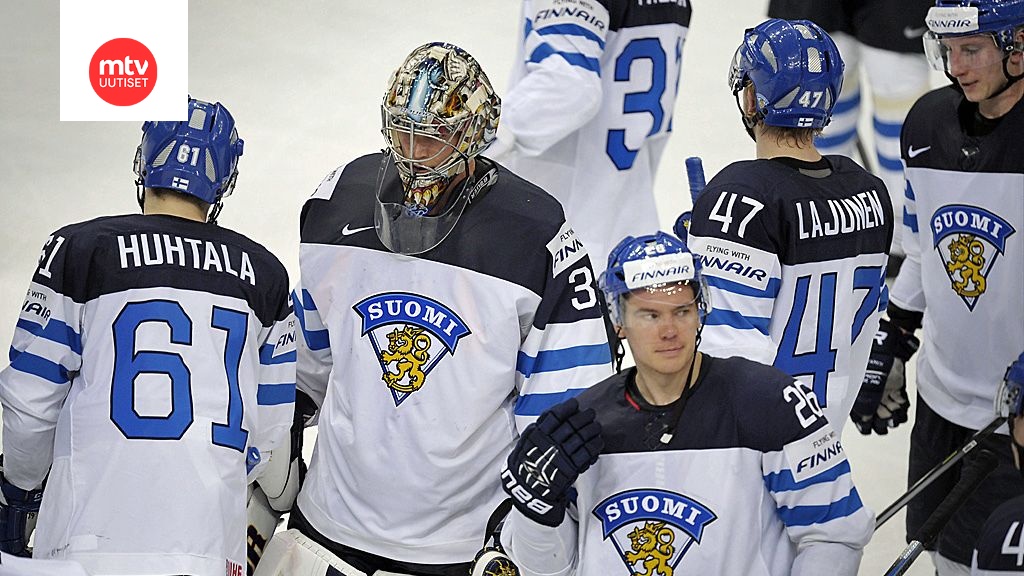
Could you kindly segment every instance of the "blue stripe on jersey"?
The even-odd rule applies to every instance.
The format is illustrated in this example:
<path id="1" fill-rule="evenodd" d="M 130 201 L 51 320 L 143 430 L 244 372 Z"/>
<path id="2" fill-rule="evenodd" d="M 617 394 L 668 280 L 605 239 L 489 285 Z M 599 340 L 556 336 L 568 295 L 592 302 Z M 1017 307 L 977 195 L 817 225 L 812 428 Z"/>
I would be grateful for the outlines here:
<path id="1" fill-rule="evenodd" d="M 308 331 L 306 327 L 305 310 L 316 311 L 317 309 L 315 303 L 307 290 L 302 289 L 302 297 L 301 301 L 293 290 L 292 294 L 292 298 L 295 310 L 295 315 L 298 321 L 308 347 L 314 351 L 326 349 L 330 346 L 328 329 Z"/>
<path id="2" fill-rule="evenodd" d="M 556 55 L 561 57 L 571 65 L 583 68 L 592 72 L 600 76 L 600 63 L 597 59 L 588 57 L 578 53 L 572 53 L 557 51 L 553 47 L 546 43 L 542 43 L 532 52 L 528 60 L 531 63 L 538 63 L 550 56 Z"/>
<path id="3" fill-rule="evenodd" d="M 826 136 L 819 136 L 815 138 L 814 142 L 817 147 L 822 148 L 832 148 L 844 145 L 851 141 L 856 136 L 857 128 L 855 127 L 843 132 Z M 835 116 L 835 112 L 833 112 L 833 116 Z"/>
<path id="4" fill-rule="evenodd" d="M 282 383 L 280 384 L 259 384 L 257 390 L 257 403 L 260 405 L 277 405 L 295 402 L 295 393 L 296 387 L 295 383 Z"/>
<path id="5" fill-rule="evenodd" d="M 533 25 L 531 20 L 527 18 L 525 22 L 523 35 L 524 41 L 533 29 Z"/>
<path id="6" fill-rule="evenodd" d="M 779 514 L 786 526 L 791 527 L 809 526 L 816 524 L 823 524 L 833 520 L 849 516 L 861 509 L 863 505 L 856 488 L 852 488 L 849 495 L 829 505 L 816 505 L 788 507 L 783 506 L 778 508 Z"/>
<path id="7" fill-rule="evenodd" d="M 861 94 L 859 90 L 850 98 L 842 98 L 838 100 L 833 109 L 832 116 L 834 116 L 848 112 L 859 106 L 861 101 Z"/>
<path id="8" fill-rule="evenodd" d="M 596 34 L 590 30 L 575 24 L 558 24 L 556 25 L 546 26 L 536 30 L 537 34 L 542 35 L 580 36 L 597 43 L 602 50 L 605 48 L 605 42 Z"/>
<path id="9" fill-rule="evenodd" d="M 67 369 L 60 364 L 27 352 L 23 352 L 18 354 L 11 362 L 11 367 L 22 372 L 28 373 L 49 381 L 55 384 L 65 384 L 69 382 L 70 378 Z"/>
<path id="10" fill-rule="evenodd" d="M 777 278 L 770 279 L 765 289 L 761 290 L 715 276 L 709 275 L 705 275 L 708 285 L 734 294 L 753 297 L 774 299 L 778 296 L 781 285 L 781 279 Z"/>
<path id="11" fill-rule="evenodd" d="M 904 191 L 904 195 L 906 199 L 912 200 L 916 200 L 912 187 L 909 181 L 906 181 L 906 185 Z"/>
<path id="12" fill-rule="evenodd" d="M 52 320 L 48 322 L 44 329 L 42 325 L 23 319 L 19 319 L 16 326 L 20 329 L 24 330 L 35 336 L 69 347 L 73 352 L 80 355 L 82 352 L 82 345 L 81 336 L 75 332 L 72 328 L 63 322 L 56 320 Z"/>
<path id="13" fill-rule="evenodd" d="M 529 394 L 519 397 L 514 408 L 514 414 L 518 416 L 538 416 L 548 409 L 560 403 L 576 396 L 583 392 L 586 389 L 570 389 L 562 392 Z"/>
<path id="14" fill-rule="evenodd" d="M 763 477 L 769 490 L 776 493 L 801 490 L 810 486 L 822 483 L 833 481 L 845 474 L 850 473 L 850 466 L 848 461 L 844 460 L 839 464 L 827 470 L 816 475 L 801 481 L 796 481 L 791 470 L 782 470 L 778 472 L 773 472 Z"/>
<path id="15" fill-rule="evenodd" d="M 260 347 L 259 356 L 261 366 L 262 365 L 271 365 L 287 363 L 296 361 L 296 352 L 292 351 L 275 357 L 273 353 L 275 349 L 275 345 L 271 344 L 265 344 Z"/>
<path id="16" fill-rule="evenodd" d="M 903 167 L 902 162 L 898 159 L 893 159 L 878 153 L 876 156 L 879 162 L 879 166 L 886 170 L 893 171 L 902 171 Z"/>
<path id="17" fill-rule="evenodd" d="M 553 350 L 540 351 L 535 358 L 521 351 L 518 354 L 516 370 L 521 373 L 527 378 L 537 373 L 565 370 L 583 366 L 605 364 L 611 361 L 610 347 L 606 344 L 593 344 Z"/>
<path id="18" fill-rule="evenodd" d="M 889 290 L 887 286 L 883 285 L 881 291 L 878 308 L 878 312 L 883 312 L 887 309 L 887 305 L 889 301 Z"/>
<path id="19" fill-rule="evenodd" d="M 881 120 L 876 116 L 873 119 L 873 128 L 878 135 L 889 138 L 899 138 L 901 134 L 902 122 L 894 123 Z"/>
<path id="20" fill-rule="evenodd" d="M 908 210 L 904 206 L 903 217 L 903 221 L 904 225 L 910 228 L 913 233 L 918 233 L 918 223 L 916 215 L 910 214 Z"/>
<path id="21" fill-rule="evenodd" d="M 742 330 L 756 329 L 765 336 L 769 336 L 769 330 L 770 318 L 760 317 L 747 317 L 736 311 L 719 309 L 713 309 L 706 319 L 706 325 L 723 325 Z"/>

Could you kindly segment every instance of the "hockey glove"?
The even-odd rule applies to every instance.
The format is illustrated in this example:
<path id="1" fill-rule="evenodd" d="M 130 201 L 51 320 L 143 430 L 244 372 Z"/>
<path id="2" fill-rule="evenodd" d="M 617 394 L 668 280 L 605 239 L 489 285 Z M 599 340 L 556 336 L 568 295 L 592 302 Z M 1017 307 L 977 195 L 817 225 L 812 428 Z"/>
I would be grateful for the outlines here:
<path id="1" fill-rule="evenodd" d="M 880 435 L 886 435 L 889 428 L 894 428 L 907 421 L 910 402 L 906 392 L 904 364 L 919 348 L 919 340 L 911 334 L 903 331 L 885 319 L 881 319 L 872 347 L 864 379 L 850 416 L 861 434 L 868 435 L 874 432 Z"/>
<path id="2" fill-rule="evenodd" d="M 40 507 L 43 490 L 23 490 L 8 482 L 3 475 L 2 455 L 0 458 L 0 551 L 18 556 L 29 557 L 31 552 L 28 546 L 30 535 L 35 525 L 35 518 Z"/>
<path id="3" fill-rule="evenodd" d="M 555 527 L 563 521 L 569 498 L 568 493 L 574 481 L 596 461 L 604 447 L 600 424 L 596 422 L 594 409 L 580 410 L 576 399 L 570 399 L 544 413 L 537 422 L 528 426 L 510 454 L 506 468 L 502 471 L 502 486 L 512 497 L 513 503 L 521 513 L 540 524 Z"/>

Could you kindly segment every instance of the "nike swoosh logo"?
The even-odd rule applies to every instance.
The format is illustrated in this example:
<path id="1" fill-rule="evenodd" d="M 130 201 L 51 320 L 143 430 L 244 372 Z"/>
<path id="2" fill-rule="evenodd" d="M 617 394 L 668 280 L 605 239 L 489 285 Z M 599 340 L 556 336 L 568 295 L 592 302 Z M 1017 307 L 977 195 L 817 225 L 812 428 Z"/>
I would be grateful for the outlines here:
<path id="1" fill-rule="evenodd" d="M 369 226 L 352 229 L 350 228 L 348 222 L 344 227 L 341 232 L 343 236 L 347 236 L 351 235 L 374 228 L 374 226 Z"/>
<path id="2" fill-rule="evenodd" d="M 908 26 L 903 29 L 903 33 L 906 39 L 910 39 L 919 38 L 927 31 L 928 27 L 912 28 Z"/>
<path id="3" fill-rule="evenodd" d="M 930 150 L 931 146 L 929 146 L 917 149 L 914 149 L 912 144 L 908 149 L 907 153 L 909 158 L 914 158 L 924 152 Z"/>

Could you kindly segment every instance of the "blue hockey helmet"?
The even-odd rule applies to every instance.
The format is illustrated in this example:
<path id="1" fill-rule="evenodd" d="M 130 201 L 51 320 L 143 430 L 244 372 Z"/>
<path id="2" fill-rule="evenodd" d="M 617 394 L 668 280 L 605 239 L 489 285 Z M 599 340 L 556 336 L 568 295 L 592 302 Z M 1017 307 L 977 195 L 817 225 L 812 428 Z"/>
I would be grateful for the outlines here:
<path id="1" fill-rule="evenodd" d="M 710 292 L 702 274 L 699 256 L 694 255 L 682 240 L 665 232 L 659 231 L 655 234 L 636 237 L 628 236 L 618 243 L 608 256 L 607 268 L 599 278 L 598 284 L 606 297 L 612 322 L 621 326 L 621 297 L 636 290 L 669 291 L 680 285 L 692 286 L 702 322 L 711 309 Z"/>
<path id="2" fill-rule="evenodd" d="M 970 53 L 965 55 L 970 61 L 968 67 L 986 66 L 1005 59 L 1013 51 L 1024 51 L 1024 43 L 1015 39 L 1015 34 L 1024 24 L 1024 0 L 937 0 L 926 16 L 926 23 L 929 29 L 924 36 L 925 53 L 934 69 L 949 73 L 950 69 L 950 52 L 943 39 L 985 34 L 991 36 L 999 50 L 997 54 L 987 55 Z"/>
<path id="3" fill-rule="evenodd" d="M 134 170 L 138 177 L 137 184 L 149 188 L 162 188 L 193 196 L 207 203 L 216 205 L 233 190 L 237 176 L 238 159 L 242 155 L 244 143 L 238 136 L 233 118 L 227 108 L 219 103 L 211 103 L 188 98 L 188 121 L 147 121 L 142 125 L 143 137 L 136 153 Z"/>
<path id="4" fill-rule="evenodd" d="M 730 70 L 729 84 L 733 94 L 738 96 L 749 83 L 754 83 L 757 115 L 768 126 L 799 128 L 822 128 L 828 124 L 843 83 L 844 64 L 834 41 L 818 25 L 806 20 L 791 21 L 779 19 L 770 19 L 746 31 L 743 41 L 736 51 Z"/>

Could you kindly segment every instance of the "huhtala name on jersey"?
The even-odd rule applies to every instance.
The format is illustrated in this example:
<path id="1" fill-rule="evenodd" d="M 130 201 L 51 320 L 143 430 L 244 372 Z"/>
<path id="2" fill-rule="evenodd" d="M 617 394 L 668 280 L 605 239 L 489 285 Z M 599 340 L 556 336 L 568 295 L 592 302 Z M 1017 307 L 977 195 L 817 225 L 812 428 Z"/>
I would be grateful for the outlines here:
<path id="1" fill-rule="evenodd" d="M 231 274 L 256 286 L 255 273 L 249 256 L 245 251 L 236 247 L 210 241 L 187 238 L 167 234 L 142 233 L 117 236 L 121 268 L 160 265 L 174 265 Z"/>

